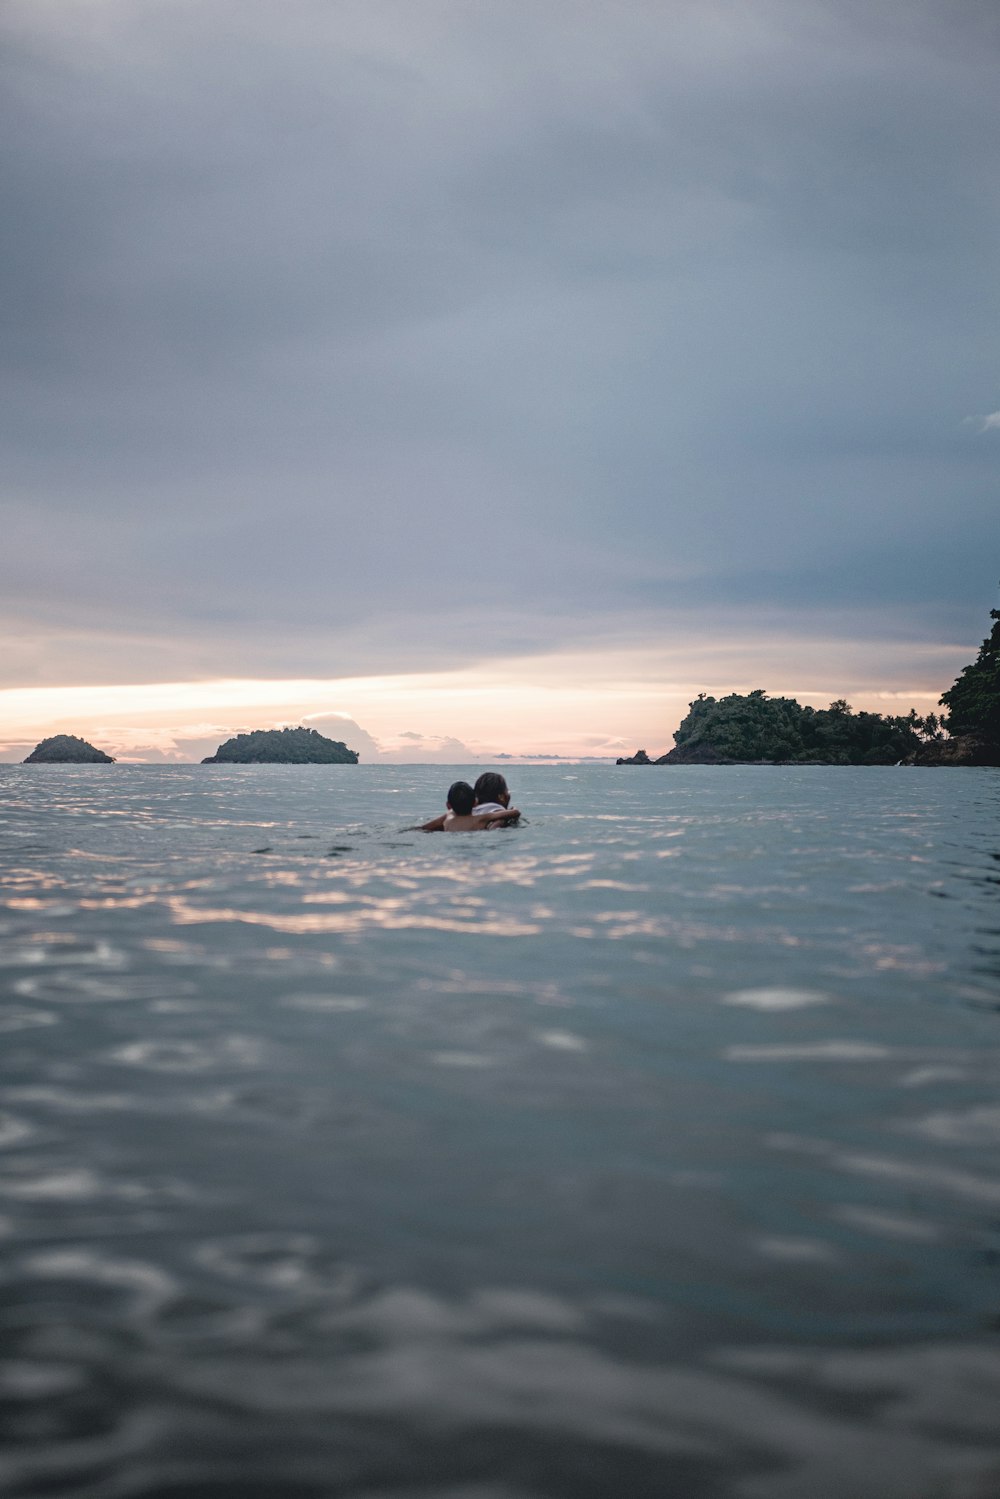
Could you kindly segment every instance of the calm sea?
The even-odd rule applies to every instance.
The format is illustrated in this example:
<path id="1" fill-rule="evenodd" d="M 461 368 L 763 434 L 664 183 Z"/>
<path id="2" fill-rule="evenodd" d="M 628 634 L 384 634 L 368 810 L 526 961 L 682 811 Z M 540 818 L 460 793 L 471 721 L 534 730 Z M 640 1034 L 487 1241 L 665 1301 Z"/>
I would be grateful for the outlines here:
<path id="1" fill-rule="evenodd" d="M 402 829 L 437 812 L 460 767 L 0 767 L 0 1422 L 0 1492 L 8 1499 L 996 1499 L 1000 1491 L 1000 770 L 514 767 L 509 778 L 527 824 L 495 834 L 423 835 Z"/>

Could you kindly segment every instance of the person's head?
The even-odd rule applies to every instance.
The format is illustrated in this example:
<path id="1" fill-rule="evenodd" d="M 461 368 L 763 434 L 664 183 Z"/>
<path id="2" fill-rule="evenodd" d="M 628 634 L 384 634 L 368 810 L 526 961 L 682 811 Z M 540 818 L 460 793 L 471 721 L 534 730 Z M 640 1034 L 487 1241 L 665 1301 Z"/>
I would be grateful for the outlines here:
<path id="1" fill-rule="evenodd" d="M 475 784 L 474 793 L 476 803 L 486 803 L 495 802 L 507 807 L 510 800 L 510 794 L 504 777 L 496 772 L 485 772 L 478 777 Z"/>
<path id="2" fill-rule="evenodd" d="M 458 816 L 466 816 L 471 813 L 475 799 L 473 789 L 469 784 L 463 781 L 459 781 L 452 784 L 447 793 L 447 807 Z"/>

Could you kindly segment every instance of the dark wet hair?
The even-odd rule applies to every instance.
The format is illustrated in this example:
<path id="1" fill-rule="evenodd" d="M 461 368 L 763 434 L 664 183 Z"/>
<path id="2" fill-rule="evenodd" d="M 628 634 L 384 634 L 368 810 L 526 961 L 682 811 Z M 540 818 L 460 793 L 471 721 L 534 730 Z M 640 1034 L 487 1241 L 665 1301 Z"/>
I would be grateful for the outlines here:
<path id="1" fill-rule="evenodd" d="M 474 795 L 473 788 L 463 781 L 459 781 L 452 784 L 447 793 L 447 806 L 458 815 L 465 816 L 471 813 L 474 801 Z"/>
<path id="2" fill-rule="evenodd" d="M 503 802 L 504 798 L 509 796 L 507 784 L 504 777 L 499 772 L 485 772 L 477 778 L 474 790 L 476 803 Z"/>

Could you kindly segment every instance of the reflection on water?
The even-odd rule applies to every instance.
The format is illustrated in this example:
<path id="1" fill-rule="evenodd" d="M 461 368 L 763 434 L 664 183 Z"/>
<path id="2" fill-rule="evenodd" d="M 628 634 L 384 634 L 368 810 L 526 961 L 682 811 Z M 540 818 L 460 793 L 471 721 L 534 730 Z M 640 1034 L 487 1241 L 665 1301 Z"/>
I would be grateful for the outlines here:
<path id="1" fill-rule="evenodd" d="M 1000 1492 L 1000 1380 L 996 1268 L 1000 1255 L 1000 1036 L 995 899 L 998 773 L 982 771 L 517 768 L 525 827 L 468 840 L 400 831 L 438 806 L 449 769 L 356 767 L 0 767 L 0 1425 L 0 1492 L 12 1499 L 375 1499 L 593 1499 L 607 1495 L 725 1499 L 995 1499 Z"/>

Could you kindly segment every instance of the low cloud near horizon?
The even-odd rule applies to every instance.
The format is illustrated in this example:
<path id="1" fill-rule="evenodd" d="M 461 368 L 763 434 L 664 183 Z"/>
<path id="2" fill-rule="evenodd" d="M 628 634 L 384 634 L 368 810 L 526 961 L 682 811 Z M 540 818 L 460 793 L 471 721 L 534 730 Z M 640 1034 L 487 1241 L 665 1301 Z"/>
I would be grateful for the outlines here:
<path id="1" fill-rule="evenodd" d="M 274 679 L 330 681 L 493 673 L 515 661 L 557 690 L 573 658 L 618 656 L 634 697 L 580 699 L 566 745 L 648 731 L 658 687 L 663 748 L 688 686 L 939 694 L 976 647 L 996 592 L 1000 373 L 994 333 L 1000 205 L 996 160 L 1000 10 L 975 0 L 678 0 L 669 6 L 404 0 L 75 0 L 9 0 L 0 13 L 0 180 L 7 212 L 0 242 L 0 449 L 3 453 L 0 689 Z M 504 697 L 490 719 L 457 690 L 408 718 L 406 695 L 380 718 L 349 694 L 302 701 L 315 723 L 332 699 L 385 759 L 405 755 L 410 731 L 426 755 L 540 752 L 556 740 L 540 696 L 529 714 Z M 141 718 L 113 719 L 141 743 Z M 206 708 L 201 723 L 243 722 Z"/>
<path id="2" fill-rule="evenodd" d="M 910 639 L 857 641 L 817 632 L 810 641 L 807 667 L 789 668 L 786 629 L 720 641 L 690 624 L 687 636 L 679 623 L 669 634 L 673 643 L 644 649 L 589 649 L 487 663 L 443 672 L 357 679 L 233 680 L 35 688 L 0 688 L 0 761 L 19 760 L 40 739 L 56 733 L 79 733 L 107 751 L 130 760 L 198 761 L 235 733 L 304 723 L 359 750 L 365 762 L 488 763 L 499 758 L 612 757 L 637 747 L 665 749 L 688 704 L 702 689 L 716 695 L 762 687 L 819 708 L 845 695 L 857 709 L 894 714 L 935 708 L 942 682 L 951 682 L 968 649 L 925 642 L 918 650 Z M 416 724 L 462 727 L 462 734 L 411 727 Z"/>
<path id="3" fill-rule="evenodd" d="M 340 714 L 328 715 L 305 716 L 303 723 L 332 739 L 340 740 L 350 749 L 357 751 L 364 763 L 464 763 L 476 760 L 477 754 L 460 740 L 451 736 L 430 736 L 413 731 L 403 731 L 380 742 L 350 718 Z"/>

